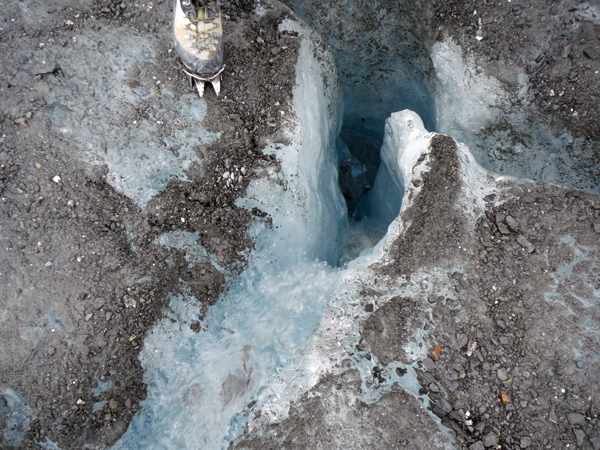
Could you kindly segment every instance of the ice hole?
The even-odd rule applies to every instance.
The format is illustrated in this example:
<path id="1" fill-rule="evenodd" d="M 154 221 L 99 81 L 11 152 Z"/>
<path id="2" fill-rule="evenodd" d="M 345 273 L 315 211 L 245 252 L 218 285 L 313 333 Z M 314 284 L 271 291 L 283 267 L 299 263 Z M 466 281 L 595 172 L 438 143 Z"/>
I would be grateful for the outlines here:
<path id="1" fill-rule="evenodd" d="M 394 169 L 381 164 L 380 153 L 385 132 L 385 121 L 396 111 L 409 110 L 417 112 L 428 131 L 436 131 L 436 111 L 434 98 L 431 93 L 434 82 L 435 73 L 426 43 L 421 37 L 420 20 L 411 6 L 395 3 L 383 6 L 377 2 L 368 3 L 336 1 L 325 9 L 318 7 L 314 0 L 289 0 L 285 2 L 328 43 L 334 56 L 340 82 L 343 89 L 343 115 L 341 131 L 337 141 L 339 168 L 339 185 L 346 201 L 349 218 L 349 228 L 342 263 L 355 259 L 361 252 L 374 246 L 385 234 L 389 225 L 399 213 L 405 187 L 395 182 L 398 178 L 386 173 Z M 381 188 L 378 195 L 371 193 L 376 177 Z"/>

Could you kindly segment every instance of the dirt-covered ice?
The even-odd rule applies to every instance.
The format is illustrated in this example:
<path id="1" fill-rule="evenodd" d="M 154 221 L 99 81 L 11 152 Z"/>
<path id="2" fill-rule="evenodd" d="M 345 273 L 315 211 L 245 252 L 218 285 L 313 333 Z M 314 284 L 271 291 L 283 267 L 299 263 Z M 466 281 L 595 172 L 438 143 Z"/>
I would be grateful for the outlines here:
<path id="1" fill-rule="evenodd" d="M 320 257 L 320 278 L 296 277 L 296 286 L 323 286 L 328 293 L 311 315 L 298 300 L 286 305 L 292 316 L 312 315 L 310 330 L 298 329 L 283 363 L 249 364 L 257 355 L 243 345 L 231 353 L 238 363 L 224 382 L 230 405 L 238 401 L 232 448 L 600 448 L 598 413 L 598 318 L 600 207 L 598 192 L 599 8 L 591 2 L 478 2 L 467 0 L 420 2 L 334 2 L 330 5 L 289 2 L 322 36 L 299 24 L 292 10 L 277 2 L 231 1 L 222 5 L 226 17 L 225 68 L 220 98 L 209 90 L 200 101 L 180 70 L 170 38 L 171 1 L 140 2 L 63 0 L 54 3 L 4 2 L 0 16 L 0 366 L 0 427 L 5 448 L 110 448 L 145 411 L 149 379 L 139 359 L 143 348 L 163 350 L 157 330 L 169 328 L 196 342 L 230 312 L 243 327 L 243 312 L 223 300 L 245 269 L 254 252 L 274 237 L 272 255 L 287 257 L 301 244 L 308 244 L 304 257 Z M 298 138 L 334 152 L 341 121 L 384 133 L 383 118 L 406 107 L 420 113 L 431 134 L 409 112 L 390 118 L 385 158 L 388 176 L 404 186 L 402 211 L 374 249 L 338 271 L 325 265 L 342 257 L 345 229 L 341 196 L 335 185 L 336 156 L 327 152 L 299 160 Z M 180 385 L 185 412 L 203 398 L 202 388 Z M 353 84 L 342 112 L 334 64 L 338 64 L 340 82 Z M 314 57 L 313 71 L 298 81 L 298 58 Z M 164 446 L 186 447 L 186 435 L 165 436 Z M 391 184 L 380 180 L 370 194 L 382 200 Z M 378 110 L 379 88 L 387 88 L 388 111 Z M 313 212 L 295 224 L 294 207 Z M 263 366 L 261 390 L 249 380 Z M 314 161 L 325 171 L 303 178 Z M 352 110 L 363 93 L 369 98 L 363 110 Z M 377 23 L 390 32 L 377 40 Z M 228 328 L 220 331 L 234 340 L 239 336 Z M 303 111 L 293 99 L 305 95 Z M 249 316 L 248 329 L 261 323 Z M 272 338 L 276 328 L 261 327 Z M 351 70 L 359 62 L 367 73 Z"/>

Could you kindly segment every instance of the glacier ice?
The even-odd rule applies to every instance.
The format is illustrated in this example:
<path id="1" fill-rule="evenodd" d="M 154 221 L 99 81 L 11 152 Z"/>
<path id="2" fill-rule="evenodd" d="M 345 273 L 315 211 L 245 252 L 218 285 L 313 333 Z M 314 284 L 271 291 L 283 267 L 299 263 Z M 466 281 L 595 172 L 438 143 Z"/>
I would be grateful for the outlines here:
<path id="1" fill-rule="evenodd" d="M 372 84 L 373 66 L 357 64 L 368 50 L 362 48 L 353 56 L 348 49 L 334 47 L 341 80 L 363 80 L 342 92 L 332 55 L 322 47 L 318 34 L 299 22 L 286 20 L 281 28 L 296 31 L 304 37 L 299 50 L 294 105 L 297 120 L 288 119 L 290 145 L 269 144 L 263 152 L 276 154 L 282 170 L 267 170 L 267 176 L 253 181 L 238 206 L 261 209 L 272 217 L 272 223 L 256 222 L 251 230 L 257 244 L 242 275 L 229 280 L 230 289 L 207 314 L 197 335 L 183 324 L 197 318 L 200 305 L 182 283 L 179 294 L 172 294 L 168 316 L 146 337 L 141 357 L 149 392 L 142 409 L 115 448 L 223 448 L 247 426 L 251 430 L 286 416 L 290 402 L 314 385 L 322 374 L 339 370 L 359 339 L 358 322 L 367 316 L 359 293 L 366 287 L 373 289 L 379 276 L 371 266 L 385 267 L 390 247 L 406 226 L 401 213 L 412 204 L 405 190 L 417 192 L 420 188 L 409 183 L 428 167 L 422 163 L 413 170 L 418 159 L 425 156 L 435 128 L 466 142 L 474 150 L 475 158 L 464 144 L 458 146 L 466 186 L 461 194 L 476 219 L 482 197 L 494 191 L 497 178 L 478 166 L 505 168 L 505 172 L 564 180 L 572 176 L 536 153 L 548 135 L 542 125 L 522 147 L 523 156 L 499 164 L 489 145 L 501 145 L 506 130 L 489 130 L 490 124 L 502 116 L 514 126 L 522 115 L 499 111 L 508 101 L 498 81 L 477 72 L 451 42 L 435 44 L 430 57 L 412 34 L 402 33 L 413 46 L 398 51 L 388 74 Z M 338 184 L 338 163 L 346 170 L 350 181 L 365 176 L 370 169 L 338 139 L 342 126 L 383 143 L 379 157 L 381 162 L 371 190 L 357 205 L 356 220 L 349 227 L 348 210 Z M 212 261 L 214 257 L 196 246 L 194 235 L 172 234 L 159 238 L 159 244 L 187 249 L 189 257 Z M 422 281 L 411 295 L 424 295 L 441 273 L 417 271 L 410 276 Z M 375 307 L 409 289 L 403 278 L 386 279 L 386 294 Z M 377 362 L 366 358 L 366 352 L 353 351 L 352 363 L 365 377 Z M 410 361 L 423 357 L 424 333 L 404 347 Z M 406 377 L 392 379 L 414 395 L 419 396 L 414 369 Z M 364 386 L 362 400 L 374 402 L 383 391 Z M 433 97 L 429 94 L 432 81 L 424 73 L 433 67 L 438 80 Z M 533 164 L 525 166 L 519 160 L 531 156 Z M 557 153 L 568 136 L 557 140 Z M 333 7 L 327 20 L 334 20 L 336 11 Z M 308 2 L 298 5 L 309 14 Z M 480 132 L 489 129 L 487 137 Z"/>

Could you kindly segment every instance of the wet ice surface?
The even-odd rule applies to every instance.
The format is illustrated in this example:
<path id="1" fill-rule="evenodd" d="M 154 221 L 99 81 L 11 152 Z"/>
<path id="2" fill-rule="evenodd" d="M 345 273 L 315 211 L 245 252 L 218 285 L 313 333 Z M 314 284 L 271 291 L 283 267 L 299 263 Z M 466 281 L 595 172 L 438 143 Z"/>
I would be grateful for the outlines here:
<path id="1" fill-rule="evenodd" d="M 368 355 L 369 351 L 355 352 L 359 335 L 356 317 L 366 317 L 364 306 L 356 302 L 362 281 L 357 281 L 374 261 L 378 261 L 391 241 L 389 236 L 371 250 L 364 250 L 360 257 L 339 268 L 316 260 L 314 256 L 326 257 L 328 253 L 311 232 L 315 223 L 310 217 L 327 214 L 322 223 L 338 222 L 339 229 L 345 229 L 345 207 L 340 203 L 329 211 L 304 209 L 305 199 L 305 179 L 314 179 L 321 195 L 340 195 L 337 187 L 318 164 L 304 173 L 296 164 L 302 154 L 326 166 L 330 161 L 318 157 L 329 147 L 325 138 L 320 146 L 292 146 L 275 150 L 283 163 L 282 171 L 254 182 L 248 190 L 248 197 L 239 203 L 249 207 L 259 204 L 274 217 L 272 227 L 259 224 L 253 230 L 257 244 L 246 271 L 231 281 L 229 292 L 209 312 L 199 333 L 194 333 L 186 324 L 197 318 L 201 305 L 181 286 L 182 295 L 173 295 L 165 317 L 146 338 L 141 358 L 148 387 L 148 398 L 115 449 L 180 448 L 226 448 L 229 441 L 237 437 L 255 411 L 260 409 L 263 420 L 277 420 L 285 417 L 288 401 L 310 387 L 325 371 L 336 370 L 341 359 L 353 352 L 354 365 L 363 377 L 362 401 L 373 403 L 396 382 L 417 397 L 419 388 L 414 369 L 399 363 L 389 365 L 381 375 L 386 381 L 377 386 L 367 385 L 375 361 Z M 407 174 L 397 164 L 409 164 L 429 142 L 417 115 L 404 112 L 395 119 L 403 122 L 407 114 L 416 125 L 412 138 L 417 143 L 408 149 L 404 158 L 391 158 L 389 163 L 397 177 L 403 179 Z M 204 254 L 190 234 L 163 237 L 162 245 L 172 245 L 175 238 L 191 255 Z M 396 130 L 387 145 L 399 144 L 409 136 Z M 395 370 L 398 366 L 408 371 L 400 378 Z M 278 188 L 275 179 L 285 181 L 286 189 Z M 380 184 L 379 189 L 387 190 L 393 187 Z M 318 115 L 306 120 L 318 120 Z"/>
<path id="2" fill-rule="evenodd" d="M 253 181 L 240 205 L 249 208 L 258 207 L 272 216 L 272 225 L 257 223 L 252 231 L 257 243 L 244 273 L 230 281 L 229 291 L 207 314 L 199 333 L 193 332 L 187 324 L 197 319 L 201 305 L 181 283 L 179 295 L 172 294 L 165 317 L 146 338 L 141 356 L 149 392 L 142 409 L 114 449 L 161 448 L 224 448 L 240 433 L 253 411 L 265 406 L 264 417 L 278 418 L 285 414 L 286 401 L 306 389 L 343 354 L 356 343 L 357 332 L 355 315 L 365 315 L 362 306 L 348 306 L 338 300 L 335 306 L 329 305 L 333 294 L 355 278 L 356 272 L 380 258 L 381 248 L 369 251 L 387 231 L 387 227 L 367 218 L 348 227 L 347 210 L 337 182 L 336 140 L 339 132 L 341 99 L 331 61 L 325 53 L 316 58 L 314 44 L 305 39 L 301 46 L 294 101 L 299 120 L 291 145 L 266 148 L 265 153 L 275 153 L 281 164 L 281 172 L 271 171 L 268 177 Z M 212 256 L 201 247 L 192 233 L 174 232 L 159 236 L 157 244 L 184 249 L 190 259 L 212 260 Z M 329 341 L 313 337 L 315 329 L 323 326 L 323 313 L 326 306 L 330 312 L 338 308 L 339 322 L 329 328 L 339 339 L 335 351 L 328 349 Z M 363 401 L 374 401 L 399 378 L 391 365 L 383 375 L 389 382 L 383 387 L 364 388 Z M 364 353 L 355 357 L 356 366 L 365 377 L 369 376 L 373 362 L 366 359 Z M 410 392 L 418 393 L 415 372 L 408 367 L 409 374 L 401 379 Z M 397 185 L 379 181 L 378 190 L 396 189 Z M 394 167 L 396 181 L 403 175 Z M 340 261 L 348 264 L 337 268 Z M 303 95 L 308 90 L 315 95 Z"/>

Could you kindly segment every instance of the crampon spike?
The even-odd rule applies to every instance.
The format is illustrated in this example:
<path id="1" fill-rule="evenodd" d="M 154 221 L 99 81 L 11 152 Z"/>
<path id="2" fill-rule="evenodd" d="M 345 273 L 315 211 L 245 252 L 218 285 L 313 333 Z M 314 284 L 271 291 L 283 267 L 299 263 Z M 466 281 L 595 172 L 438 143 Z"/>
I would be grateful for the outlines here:
<path id="1" fill-rule="evenodd" d="M 205 85 L 205 82 L 197 79 L 195 79 L 195 84 L 200 98 L 203 98 Z"/>

